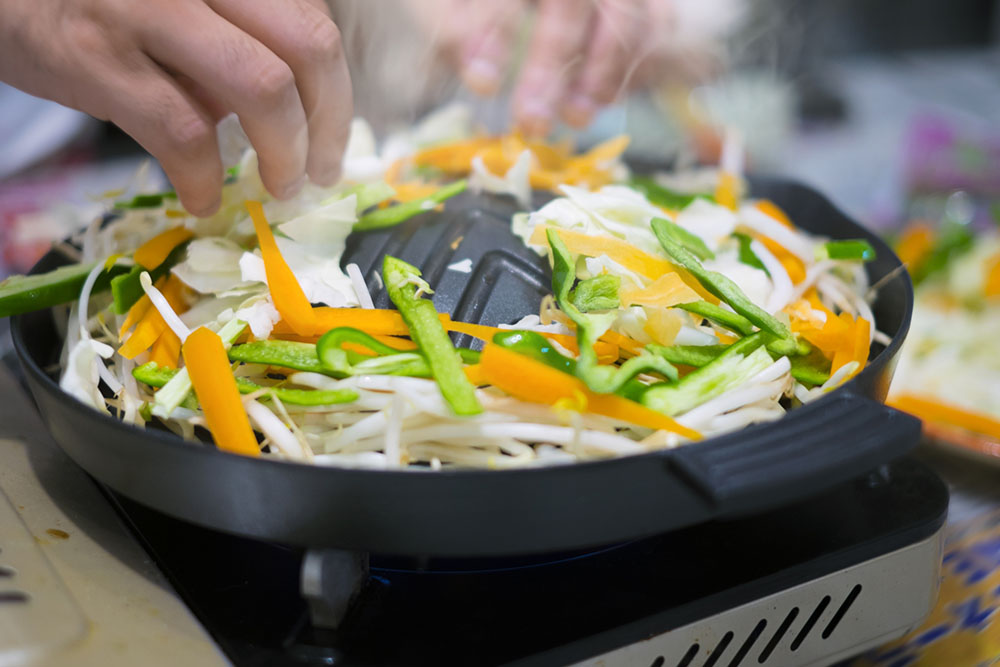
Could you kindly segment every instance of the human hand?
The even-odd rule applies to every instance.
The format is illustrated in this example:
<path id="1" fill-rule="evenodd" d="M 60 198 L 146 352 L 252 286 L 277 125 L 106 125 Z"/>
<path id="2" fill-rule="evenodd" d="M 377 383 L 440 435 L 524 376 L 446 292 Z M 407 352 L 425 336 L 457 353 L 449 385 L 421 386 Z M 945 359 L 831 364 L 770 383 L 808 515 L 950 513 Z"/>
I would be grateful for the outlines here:
<path id="1" fill-rule="evenodd" d="M 219 206 L 223 174 L 215 128 L 218 119 L 235 112 L 259 156 L 260 173 L 266 189 L 279 199 L 294 196 L 307 178 L 326 186 L 338 179 L 353 110 L 350 79 L 337 30 L 321 0 L 147 0 L 139 4 L 126 0 L 4 0 L 0 9 L 0 79 L 33 95 L 48 98 L 118 125 L 159 160 L 185 208 L 195 215 L 211 215 Z"/>
<path id="2" fill-rule="evenodd" d="M 738 0 L 508 0 L 497 2 L 480 0 L 409 0 L 412 12 L 460 70 L 467 87 L 486 96 L 498 92 L 526 16 L 536 9 L 531 34 L 513 96 L 515 122 L 524 130 L 533 135 L 545 135 L 558 118 L 578 128 L 588 124 L 596 112 L 634 88 L 667 78 L 688 79 L 700 77 L 716 66 L 712 50 L 718 37 L 735 22 L 739 14 Z"/>

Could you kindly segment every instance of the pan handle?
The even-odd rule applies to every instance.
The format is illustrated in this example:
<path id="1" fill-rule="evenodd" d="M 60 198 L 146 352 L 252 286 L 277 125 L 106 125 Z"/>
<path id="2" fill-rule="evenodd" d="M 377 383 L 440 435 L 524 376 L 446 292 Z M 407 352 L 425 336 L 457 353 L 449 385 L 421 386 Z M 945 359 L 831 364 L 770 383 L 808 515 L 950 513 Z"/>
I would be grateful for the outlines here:
<path id="1" fill-rule="evenodd" d="M 921 426 L 920 420 L 869 398 L 847 392 L 796 409 L 794 413 L 776 423 L 760 425 L 724 438 L 721 442 L 701 448 L 696 445 L 675 450 L 670 466 L 714 503 L 720 516 L 750 513 L 803 497 L 863 474 L 910 451 L 919 441 Z"/>

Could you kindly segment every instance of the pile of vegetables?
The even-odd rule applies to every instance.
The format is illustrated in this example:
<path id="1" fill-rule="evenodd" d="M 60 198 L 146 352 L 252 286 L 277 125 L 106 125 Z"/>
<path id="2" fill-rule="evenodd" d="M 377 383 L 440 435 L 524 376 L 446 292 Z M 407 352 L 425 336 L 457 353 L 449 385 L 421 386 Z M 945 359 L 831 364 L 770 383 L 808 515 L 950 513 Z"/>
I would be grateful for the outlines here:
<path id="1" fill-rule="evenodd" d="M 901 354 L 896 376 L 890 391 L 889 402 L 899 408 L 921 417 L 930 433 L 950 441 L 965 442 L 969 438 L 984 437 L 992 443 L 1000 442 L 1000 353 L 996 335 L 1000 322 L 1000 235 L 994 229 L 978 233 L 967 225 L 946 221 L 938 226 L 919 220 L 907 226 L 897 243 L 897 252 L 912 275 L 916 290 L 914 315 L 909 335 Z M 976 441 L 971 446 L 981 448 Z"/>
<path id="2" fill-rule="evenodd" d="M 617 138 L 579 156 L 565 146 L 471 135 L 427 142 L 427 125 L 378 153 L 366 127 L 356 122 L 342 184 L 326 189 L 310 186 L 288 203 L 269 199 L 260 182 L 252 152 L 230 173 L 219 214 L 203 220 L 187 217 L 170 193 L 144 194 L 117 204 L 118 218 L 95 222 L 79 235 L 79 261 L 45 276 L 17 277 L 0 284 L 0 314 L 52 306 L 68 311 L 61 386 L 74 397 L 133 424 L 158 423 L 193 442 L 204 427 L 217 447 L 234 453 L 345 466 L 506 467 L 560 463 L 674 447 L 783 415 L 787 409 L 815 399 L 861 372 L 878 333 L 866 297 L 868 286 L 863 264 L 875 254 L 865 241 L 828 241 L 800 231 L 773 202 L 746 199 L 738 173 L 720 172 L 713 192 L 677 192 L 658 177 L 630 177 L 619 158 L 628 140 Z M 552 294 L 520 321 L 493 326 L 455 321 L 425 298 L 433 292 L 416 267 L 387 254 L 378 277 L 395 309 L 376 310 L 358 266 L 339 267 L 347 234 L 391 226 L 441 206 L 467 188 L 515 197 L 526 206 L 513 220 L 511 230 L 552 264 Z M 533 188 L 549 189 L 560 195 L 536 211 L 527 206 Z M 450 331 L 475 337 L 482 349 L 455 348 Z"/>

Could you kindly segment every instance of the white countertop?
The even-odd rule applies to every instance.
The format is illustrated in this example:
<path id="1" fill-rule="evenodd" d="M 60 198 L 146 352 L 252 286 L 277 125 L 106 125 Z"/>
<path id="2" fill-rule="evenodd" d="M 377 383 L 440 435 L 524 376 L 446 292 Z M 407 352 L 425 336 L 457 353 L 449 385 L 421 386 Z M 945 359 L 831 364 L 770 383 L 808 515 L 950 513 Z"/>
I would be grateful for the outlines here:
<path id="1" fill-rule="evenodd" d="M 36 596 L 27 603 L 0 603 L 0 620 L 6 632 L 0 631 L 0 665 L 42 664 L 54 666 L 95 667 L 182 665 L 189 667 L 211 667 L 230 664 L 130 533 L 91 479 L 62 452 L 49 437 L 33 404 L 6 368 L 0 367 L 0 477 L 0 565 L 12 565 L 20 550 L 23 565 L 12 577 L 0 578 L 0 592 L 19 589 Z M 60 620 L 44 630 L 26 613 L 30 605 L 47 605 Z M 41 652 L 33 660 L 12 652 L 35 643 Z M 10 631 L 11 623 L 31 623 L 17 632 Z"/>

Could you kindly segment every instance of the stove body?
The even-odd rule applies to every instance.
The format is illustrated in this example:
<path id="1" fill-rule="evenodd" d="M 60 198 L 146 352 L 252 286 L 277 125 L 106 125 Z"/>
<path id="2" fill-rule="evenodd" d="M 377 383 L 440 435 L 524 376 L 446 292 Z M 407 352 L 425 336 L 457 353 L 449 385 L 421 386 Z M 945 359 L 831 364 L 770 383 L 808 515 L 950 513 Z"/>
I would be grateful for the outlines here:
<path id="1" fill-rule="evenodd" d="M 830 664 L 901 635 L 919 623 L 931 609 L 936 596 L 947 495 L 944 484 L 921 464 L 904 459 L 808 500 L 762 514 L 696 526 L 653 537 L 585 552 L 501 559 L 456 559 L 397 557 L 329 551 L 304 551 L 221 534 L 173 520 L 121 497 L 109 494 L 174 586 L 234 665 L 339 665 L 365 667 L 380 665 L 514 665 L 522 667 L 561 665 L 687 667 Z"/>

